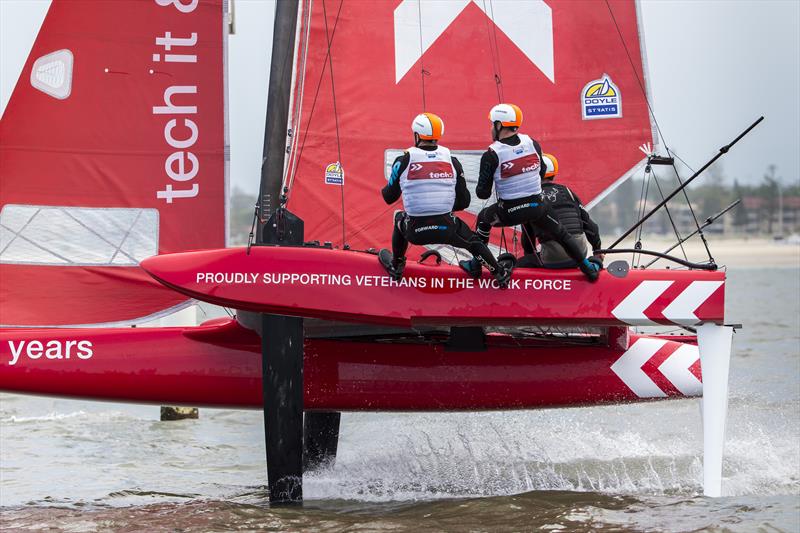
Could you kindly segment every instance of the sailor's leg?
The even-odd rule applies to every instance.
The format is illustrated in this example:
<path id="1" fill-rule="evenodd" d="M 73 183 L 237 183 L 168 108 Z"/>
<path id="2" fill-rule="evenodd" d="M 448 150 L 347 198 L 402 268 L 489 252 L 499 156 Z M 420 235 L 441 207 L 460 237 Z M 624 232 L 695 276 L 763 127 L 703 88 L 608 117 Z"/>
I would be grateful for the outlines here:
<path id="1" fill-rule="evenodd" d="M 406 223 L 407 218 L 405 213 L 401 211 L 395 214 L 394 225 L 392 236 L 392 251 L 394 260 L 399 260 L 399 258 L 404 258 L 408 248 L 409 243 L 405 235 Z"/>
<path id="2" fill-rule="evenodd" d="M 450 244 L 457 247 L 467 249 L 473 256 L 472 266 L 460 265 L 469 272 L 473 273 L 475 260 L 484 265 L 492 274 L 502 289 L 506 287 L 511 275 L 510 269 L 507 269 L 499 264 L 489 249 L 487 245 L 480 236 L 470 230 L 466 223 L 456 216 L 452 216 L 453 221 L 455 228 Z"/>
<path id="3" fill-rule="evenodd" d="M 596 263 L 589 262 L 586 257 L 578 242 L 566 229 L 566 228 L 556 220 L 545 206 L 544 209 L 544 215 L 535 220 L 531 221 L 534 225 L 542 229 L 554 237 L 557 242 L 561 245 L 570 257 L 578 266 L 583 273 L 593 282 L 597 279 L 600 268 Z"/>
<path id="4" fill-rule="evenodd" d="M 698 345 L 700 356 L 703 386 L 702 413 L 704 452 L 703 466 L 704 474 L 704 495 L 714 497 L 721 497 L 722 463 L 728 396 L 728 383 L 733 327 L 713 324 L 703 324 L 697 328 Z"/>
<path id="5" fill-rule="evenodd" d="M 498 211 L 498 204 L 496 203 L 481 210 L 477 216 L 476 233 L 482 242 L 488 244 L 492 226 L 499 224 Z"/>
<path id="6" fill-rule="evenodd" d="M 407 223 L 408 217 L 404 212 L 400 211 L 395 214 L 392 237 L 392 252 L 386 249 L 379 250 L 378 258 L 380 263 L 387 272 L 393 279 L 397 280 L 401 279 L 405 264 L 405 254 L 407 250 L 409 242 L 406 236 Z"/>
<path id="7" fill-rule="evenodd" d="M 584 261 L 585 256 L 581 248 L 575 239 L 558 220 L 554 218 L 546 207 L 543 215 L 532 223 L 544 230 L 554 237 L 557 242 L 559 242 L 572 260 L 579 264 Z"/>
<path id="8" fill-rule="evenodd" d="M 521 230 L 522 236 L 521 240 L 524 253 L 526 255 L 534 254 L 535 252 L 534 233 L 533 226 L 528 222 L 521 224 Z"/>

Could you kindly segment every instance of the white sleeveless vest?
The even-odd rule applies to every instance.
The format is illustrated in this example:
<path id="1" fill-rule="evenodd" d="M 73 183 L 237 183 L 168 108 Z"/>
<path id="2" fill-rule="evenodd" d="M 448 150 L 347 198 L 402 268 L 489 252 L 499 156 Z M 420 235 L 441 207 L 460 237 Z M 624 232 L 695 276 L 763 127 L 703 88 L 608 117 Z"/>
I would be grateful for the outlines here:
<path id="1" fill-rule="evenodd" d="M 408 165 L 400 176 L 400 184 L 406 213 L 411 216 L 424 216 L 448 213 L 452 211 L 455 200 L 456 172 L 452 163 L 449 149 L 439 146 L 435 151 L 427 151 L 414 147 L 407 149 L 410 157 Z"/>
<path id="2" fill-rule="evenodd" d="M 541 155 L 537 152 L 533 142 L 527 135 L 519 134 L 520 144 L 512 146 L 496 141 L 489 147 L 498 155 L 499 163 L 494 175 L 494 181 L 499 199 L 511 200 L 542 193 L 540 171 L 542 163 Z"/>

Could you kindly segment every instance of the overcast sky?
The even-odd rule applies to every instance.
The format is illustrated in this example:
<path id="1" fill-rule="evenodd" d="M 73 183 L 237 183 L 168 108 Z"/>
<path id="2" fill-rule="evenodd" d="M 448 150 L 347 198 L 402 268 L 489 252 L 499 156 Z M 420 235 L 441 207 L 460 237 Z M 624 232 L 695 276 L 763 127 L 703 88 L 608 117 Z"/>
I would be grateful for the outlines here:
<path id="1" fill-rule="evenodd" d="M 798 182 L 800 174 L 800 0 L 686 0 L 642 0 L 642 10 L 652 100 L 657 119 L 668 145 L 696 169 L 760 115 L 767 117 L 764 122 L 723 159 L 726 175 L 751 183 L 759 181 L 768 164 L 776 164 L 785 184 Z M 232 184 L 251 193 L 257 190 L 262 148 L 274 0 L 235 0 L 236 32 L 230 39 L 230 105 L 232 160 Z M 0 0 L 0 99 L 4 105 L 13 87 L 18 61 L 11 56 L 25 39 L 20 32 L 21 22 L 46 8 L 47 0 Z"/>

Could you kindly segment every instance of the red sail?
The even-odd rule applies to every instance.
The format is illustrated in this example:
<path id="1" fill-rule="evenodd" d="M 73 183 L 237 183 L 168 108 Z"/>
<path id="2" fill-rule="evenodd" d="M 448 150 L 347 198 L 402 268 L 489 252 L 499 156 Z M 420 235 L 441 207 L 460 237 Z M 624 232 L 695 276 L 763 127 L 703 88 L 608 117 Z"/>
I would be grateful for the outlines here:
<path id="1" fill-rule="evenodd" d="M 386 166 L 399 151 L 413 144 L 410 123 L 416 114 L 426 110 L 440 115 L 446 124 L 442 144 L 456 151 L 477 151 L 461 158 L 474 191 L 479 153 L 492 142 L 487 111 L 500 100 L 520 105 L 525 115 L 521 130 L 541 142 L 544 151 L 555 154 L 560 162 L 560 180 L 574 189 L 586 204 L 596 199 L 643 161 L 640 145 L 654 142 L 645 94 L 646 83 L 635 1 L 613 0 L 608 3 L 591 1 L 471 1 L 431 2 L 412 0 L 388 2 L 344 2 L 330 0 L 313 3 L 306 53 L 298 53 L 296 87 L 301 89 L 300 121 L 292 139 L 295 162 L 289 166 L 290 208 L 305 220 L 306 237 L 342 244 L 343 217 L 346 243 L 357 248 L 385 246 L 390 240 L 392 213 L 402 205 L 385 206 L 379 191 L 385 184 Z M 343 196 L 336 183 L 325 183 L 325 167 L 340 160 L 345 174 Z M 484 204 L 473 197 L 472 213 Z M 474 223 L 474 214 L 464 213 L 464 219 Z M 327 61 L 328 40 L 329 36 L 332 61 Z"/>
<path id="2" fill-rule="evenodd" d="M 0 325 L 31 326 L 123 322 L 153 315 L 184 302 L 186 298 L 159 285 L 137 266 L 140 260 L 152 254 L 226 246 L 226 127 L 224 76 L 227 33 L 222 0 L 118 0 L 110 3 L 87 0 L 54 0 L 47 13 L 0 124 Z"/>

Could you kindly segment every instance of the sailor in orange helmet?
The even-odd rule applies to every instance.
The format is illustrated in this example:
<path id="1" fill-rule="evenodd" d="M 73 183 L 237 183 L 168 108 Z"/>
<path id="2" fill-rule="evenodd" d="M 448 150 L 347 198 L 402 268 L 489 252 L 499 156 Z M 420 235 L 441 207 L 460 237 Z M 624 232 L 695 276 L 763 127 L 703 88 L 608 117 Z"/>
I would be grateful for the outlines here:
<path id="1" fill-rule="evenodd" d="M 417 245 L 446 244 L 471 251 L 480 276 L 481 265 L 486 266 L 502 288 L 507 286 L 511 271 L 498 264 L 485 243 L 460 219 L 452 213 L 464 209 L 470 204 L 470 194 L 467 188 L 461 163 L 451 155 L 449 150 L 437 143 L 445 131 L 442 119 L 433 113 L 423 113 L 414 118 L 412 125 L 415 144 L 394 160 L 388 184 L 382 189 L 382 195 L 387 204 L 392 204 L 402 196 L 405 212 L 396 212 L 392 237 L 392 251 L 381 249 L 378 260 L 395 280 L 401 279 L 405 263 L 405 255 L 409 242 Z"/>
<path id="2" fill-rule="evenodd" d="M 599 228 L 584 208 L 579 198 L 568 186 L 554 181 L 560 171 L 555 155 L 544 153 L 542 158 L 545 165 L 545 173 L 542 183 L 543 196 L 553 217 L 559 221 L 576 240 L 584 256 L 587 256 L 587 239 L 594 253 L 590 261 L 602 265 L 602 256 L 597 253 L 602 247 Z M 522 243 L 526 255 L 517 262 L 517 267 L 573 268 L 578 265 L 566 252 L 561 244 L 545 231 L 531 224 L 525 224 L 523 228 Z M 537 256 L 534 241 L 541 243 L 541 252 Z"/>
<path id="3" fill-rule="evenodd" d="M 480 199 L 489 199 L 494 184 L 496 188 L 498 201 L 482 210 L 478 215 L 477 234 L 488 243 L 492 226 L 512 226 L 520 224 L 529 224 L 548 233 L 560 244 L 591 282 L 598 278 L 599 266 L 584 259 L 585 255 L 575 240 L 558 220 L 553 217 L 543 199 L 541 180 L 545 173 L 545 167 L 542 163 L 542 151 L 539 143 L 528 136 L 518 132 L 523 120 L 521 109 L 517 105 L 504 103 L 494 106 L 489 113 L 489 119 L 492 125 L 492 136 L 494 141 L 482 156 L 476 194 Z M 465 270 L 475 274 L 477 265 L 473 260 L 459 263 Z"/>

